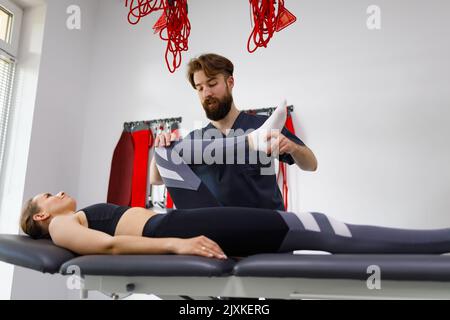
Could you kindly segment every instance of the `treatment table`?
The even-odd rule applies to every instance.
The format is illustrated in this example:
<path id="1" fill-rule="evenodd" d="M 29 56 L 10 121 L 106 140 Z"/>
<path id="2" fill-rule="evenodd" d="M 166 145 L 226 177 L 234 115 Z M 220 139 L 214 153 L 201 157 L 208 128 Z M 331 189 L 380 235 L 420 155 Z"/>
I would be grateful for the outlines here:
<path id="1" fill-rule="evenodd" d="M 78 277 L 82 299 L 87 297 L 89 291 L 99 291 L 116 298 L 126 294 L 140 293 L 172 297 L 227 297 L 284 299 L 450 299 L 450 255 L 372 254 L 338 254 L 328 255 L 283 253 L 277 254 L 261 254 L 245 257 L 223 260 L 184 255 L 93 255 L 79 256 L 55 245 L 49 240 L 34 240 L 24 235 L 0 235 L 0 261 L 35 270 L 43 273 L 60 274 L 69 277 Z"/>

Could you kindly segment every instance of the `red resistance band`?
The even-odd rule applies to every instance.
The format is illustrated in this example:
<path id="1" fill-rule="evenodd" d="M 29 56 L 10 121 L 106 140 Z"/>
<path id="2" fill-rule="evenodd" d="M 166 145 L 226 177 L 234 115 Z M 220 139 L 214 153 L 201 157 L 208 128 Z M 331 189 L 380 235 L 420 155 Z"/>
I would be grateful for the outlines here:
<path id="1" fill-rule="evenodd" d="M 125 6 L 129 8 L 128 20 L 130 24 L 135 25 L 139 23 L 140 19 L 156 11 L 162 11 L 162 14 L 153 27 L 155 34 L 159 33 L 160 38 L 164 41 L 167 41 L 167 45 L 165 55 L 166 64 L 170 72 L 173 73 L 180 67 L 182 60 L 181 51 L 188 51 L 188 43 L 191 27 L 188 15 L 188 7 L 187 0 L 125 0 Z"/>
<path id="2" fill-rule="evenodd" d="M 166 64 L 172 74 L 180 67 L 182 61 L 181 52 L 188 50 L 188 43 L 191 27 L 188 17 L 188 9 L 187 0 L 166 0 L 164 4 L 163 16 L 165 16 L 166 24 L 165 26 L 158 22 L 155 30 L 160 29 L 160 39 L 167 41 L 167 46 L 165 56 Z M 168 62 L 171 55 L 172 63 Z M 163 34 L 165 29 L 167 34 L 163 35 Z"/>
<path id="3" fill-rule="evenodd" d="M 282 187 L 282 193 L 284 201 L 285 209 L 287 212 L 288 208 L 288 193 L 287 172 L 287 167 L 286 163 L 280 161 L 279 164 L 279 171 L 277 179 L 277 183 L 281 174 L 282 176 L 283 174 Z M 288 113 L 285 125 L 288 131 L 295 135 L 295 130 L 292 119 L 291 113 L 288 110 Z"/>
<path id="4" fill-rule="evenodd" d="M 131 207 L 146 207 L 147 173 L 148 175 L 148 148 L 151 142 L 150 137 L 150 129 L 142 129 L 144 130 L 139 130 L 132 133 L 133 140 L 134 144 L 134 158 L 133 169 L 132 186 L 132 190 Z"/>
<path id="5" fill-rule="evenodd" d="M 172 209 L 173 207 L 174 209 L 174 203 L 170 195 L 170 194 L 166 188 L 167 192 L 166 203 L 166 208 Z M 175 133 L 176 138 L 178 139 L 179 137 L 179 130 L 177 129 L 175 129 L 170 132 Z"/>
<path id="6" fill-rule="evenodd" d="M 151 128 L 149 128 L 149 142 L 148 149 L 147 170 L 150 170 L 150 163 L 151 159 L 150 157 L 150 153 L 152 149 L 155 139 L 153 132 Z M 146 200 L 145 198 L 146 204 L 147 209 L 148 207 L 148 201 L 150 201 L 151 191 L 151 186 L 149 183 L 149 181 L 147 181 L 146 188 Z"/>
<path id="7" fill-rule="evenodd" d="M 249 0 L 251 9 L 253 24 L 253 29 L 248 40 L 247 47 L 248 52 L 251 53 L 255 52 L 260 47 L 267 47 L 268 44 L 275 32 L 279 32 L 296 21 L 296 17 L 284 7 L 284 0 L 278 0 L 278 9 L 276 9 L 276 1 L 272 0 Z M 251 40 L 256 47 L 251 48 Z"/>
<path id="8" fill-rule="evenodd" d="M 155 11 L 163 9 L 163 4 L 164 0 L 125 0 L 125 4 L 126 8 L 130 2 L 130 10 L 128 16 L 128 20 L 130 24 L 135 25 L 139 23 L 140 19 L 150 14 Z"/>

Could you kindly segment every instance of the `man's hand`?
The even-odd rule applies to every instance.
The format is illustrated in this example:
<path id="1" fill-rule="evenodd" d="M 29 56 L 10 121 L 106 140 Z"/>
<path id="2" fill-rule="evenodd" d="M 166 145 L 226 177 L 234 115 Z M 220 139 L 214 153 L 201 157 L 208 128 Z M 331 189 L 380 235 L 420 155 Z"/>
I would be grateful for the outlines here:
<path id="1" fill-rule="evenodd" d="M 268 149 L 268 154 L 275 156 L 286 154 L 290 154 L 297 165 L 299 167 L 303 170 L 308 171 L 317 171 L 317 160 L 314 154 L 308 147 L 297 144 L 289 139 L 281 133 L 277 132 L 273 132 L 267 135 L 267 140 L 270 141 Z"/>
<path id="2" fill-rule="evenodd" d="M 174 245 L 174 254 L 191 255 L 195 255 L 207 257 L 211 258 L 226 259 L 227 257 L 217 243 L 208 238 L 204 236 L 193 237 L 195 238 L 184 239 L 178 238 Z"/>
<path id="3" fill-rule="evenodd" d="M 276 156 L 286 154 L 293 154 L 298 148 L 298 144 L 289 139 L 280 132 L 272 132 L 268 134 L 267 139 L 271 143 L 268 143 L 268 154 L 270 154 Z"/>
<path id="4" fill-rule="evenodd" d="M 177 141 L 178 139 L 176 133 L 165 132 L 156 136 L 154 146 L 157 147 L 166 147 L 170 146 L 173 141 Z"/>

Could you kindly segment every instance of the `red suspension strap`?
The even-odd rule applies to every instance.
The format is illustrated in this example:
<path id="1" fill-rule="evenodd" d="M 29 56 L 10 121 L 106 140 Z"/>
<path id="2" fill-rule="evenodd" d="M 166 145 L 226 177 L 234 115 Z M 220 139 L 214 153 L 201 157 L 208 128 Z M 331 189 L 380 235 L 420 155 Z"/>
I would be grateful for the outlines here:
<path id="1" fill-rule="evenodd" d="M 288 191 L 289 193 L 287 176 L 288 170 L 286 163 L 280 161 L 279 164 L 279 170 L 278 174 L 277 181 L 279 184 L 279 179 L 282 174 L 282 193 L 284 201 L 285 210 L 287 211 L 288 209 Z M 288 114 L 287 115 L 285 126 L 288 131 L 295 135 L 295 128 L 293 123 L 292 116 L 289 110 L 287 110 Z"/>
<path id="2" fill-rule="evenodd" d="M 188 7 L 187 0 L 125 0 L 125 6 L 129 8 L 128 20 L 130 24 L 134 25 L 138 23 L 140 19 L 150 14 L 155 11 L 162 10 L 162 15 L 153 27 L 155 33 L 159 33 L 161 39 L 168 42 L 165 54 L 165 58 L 166 64 L 170 72 L 173 73 L 180 67 L 182 60 L 181 51 L 188 51 L 188 40 L 190 33 L 191 26 L 188 17 Z"/>
<path id="3" fill-rule="evenodd" d="M 163 9 L 163 4 L 164 0 L 125 0 L 125 4 L 126 8 L 130 2 L 129 10 L 130 9 L 128 16 L 128 20 L 130 24 L 134 25 L 138 23 L 140 19 L 150 14 L 155 11 Z"/>
<path id="4" fill-rule="evenodd" d="M 293 14 L 288 10 L 287 9 L 284 4 L 284 0 L 278 0 L 279 4 L 278 10 L 276 31 L 279 32 L 290 25 L 296 22 L 297 19 L 295 15 Z"/>
<path id="5" fill-rule="evenodd" d="M 251 8 L 253 27 L 253 29 L 248 40 L 247 46 L 247 50 L 251 53 L 255 52 L 260 47 L 266 47 L 271 39 L 274 33 L 280 31 L 296 21 L 296 17 L 284 7 L 284 0 L 278 0 L 278 7 L 276 7 L 276 1 L 272 0 L 249 0 Z M 255 47 L 251 48 L 252 39 Z"/>
<path id="6" fill-rule="evenodd" d="M 247 47 L 248 51 L 252 53 L 256 51 L 258 47 L 266 47 L 273 35 L 275 31 L 276 27 L 275 22 L 276 18 L 275 13 L 275 5 L 273 0 L 249 0 L 253 19 L 253 30 L 248 40 Z M 255 46 L 253 49 L 250 46 L 252 39 Z"/>
<path id="7" fill-rule="evenodd" d="M 191 26 L 188 17 L 188 9 L 187 0 L 166 0 L 164 3 L 164 9 L 163 14 L 166 18 L 166 24 L 159 27 L 160 31 L 159 32 L 161 39 L 167 41 L 167 47 L 165 55 L 166 63 L 171 73 L 174 73 L 181 64 L 182 59 L 181 52 L 188 50 L 188 42 Z M 171 64 L 169 61 L 171 57 Z"/>

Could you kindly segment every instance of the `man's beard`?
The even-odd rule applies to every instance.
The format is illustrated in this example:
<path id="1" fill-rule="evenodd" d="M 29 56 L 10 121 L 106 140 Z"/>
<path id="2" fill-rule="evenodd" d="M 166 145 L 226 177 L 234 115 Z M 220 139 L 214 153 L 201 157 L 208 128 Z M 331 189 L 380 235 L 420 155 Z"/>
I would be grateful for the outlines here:
<path id="1" fill-rule="evenodd" d="M 202 104 L 206 114 L 207 118 L 213 121 L 218 121 L 224 119 L 228 114 L 230 112 L 233 101 L 233 98 L 231 94 L 227 93 L 222 99 L 219 99 L 211 97 L 206 99 Z M 210 103 L 214 104 L 211 107 Z"/>

